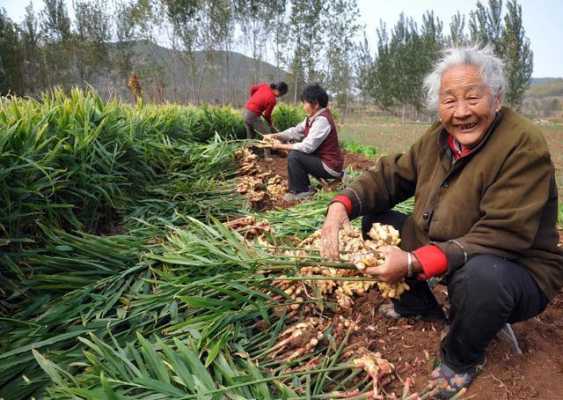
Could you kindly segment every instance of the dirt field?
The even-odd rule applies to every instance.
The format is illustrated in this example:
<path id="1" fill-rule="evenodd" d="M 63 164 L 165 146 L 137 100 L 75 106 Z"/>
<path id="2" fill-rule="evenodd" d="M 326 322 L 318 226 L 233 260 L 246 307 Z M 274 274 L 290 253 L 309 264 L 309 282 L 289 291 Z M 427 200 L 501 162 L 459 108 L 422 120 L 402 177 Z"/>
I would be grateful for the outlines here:
<path id="1" fill-rule="evenodd" d="M 516 324 L 513 327 L 523 351 L 522 355 L 515 354 L 508 343 L 499 339 L 494 340 L 488 349 L 486 366 L 463 398 L 479 400 L 523 400 L 528 399 L 557 400 L 563 398 L 563 291 L 551 303 L 542 314 L 528 321 Z M 362 328 L 355 340 L 373 351 L 380 351 L 385 358 L 394 363 L 401 378 L 414 377 L 418 391 L 425 386 L 429 375 L 436 360 L 440 334 L 445 324 L 412 320 L 390 321 L 381 317 L 375 310 L 384 300 L 373 291 L 358 301 L 358 307 L 352 311 L 354 320 L 358 316 Z M 406 126 L 389 125 L 373 128 L 374 137 L 370 140 L 385 139 L 386 148 L 399 150 L 425 130 L 423 126 L 414 124 Z M 345 165 L 360 169 L 366 168 L 373 162 L 355 154 L 346 154 Z M 267 163 L 268 168 L 287 179 L 286 160 L 275 155 L 273 160 Z M 442 304 L 447 304 L 447 293 L 444 286 L 438 284 L 433 290 Z M 402 129 L 408 139 L 403 142 L 392 140 L 391 133 L 397 129 Z M 398 379 L 388 385 L 387 391 L 400 393 L 402 384 Z M 363 131 L 364 141 L 372 128 L 366 125 L 364 131 L 357 130 L 354 137 L 361 137 Z M 276 207 L 291 207 L 291 203 L 280 202 L 272 205 Z M 562 130 L 552 134 L 550 140 L 555 140 L 557 135 L 562 139 Z M 375 142 L 362 141 L 373 145 Z"/>

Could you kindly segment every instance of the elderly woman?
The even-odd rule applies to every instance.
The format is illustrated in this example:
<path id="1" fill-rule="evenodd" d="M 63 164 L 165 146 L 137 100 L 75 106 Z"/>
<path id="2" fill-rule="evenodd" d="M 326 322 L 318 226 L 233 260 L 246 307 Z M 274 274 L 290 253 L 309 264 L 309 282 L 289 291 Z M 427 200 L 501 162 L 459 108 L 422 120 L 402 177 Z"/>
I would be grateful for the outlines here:
<path id="1" fill-rule="evenodd" d="M 556 226 L 558 201 L 553 166 L 546 143 L 539 129 L 529 120 L 502 105 L 505 83 L 502 62 L 489 49 L 455 48 L 447 50 L 425 82 L 430 108 L 438 112 L 439 120 L 405 153 L 380 158 L 377 164 L 331 202 L 322 231 L 322 255 L 332 258 L 338 258 L 338 231 L 349 219 L 363 216 L 363 234 L 375 222 L 391 224 L 400 230 L 402 239 L 401 248 L 387 248 L 385 264 L 366 271 L 381 281 L 395 282 L 405 277 L 412 290 L 379 310 L 385 317 L 415 317 L 429 319 L 446 318 L 425 280 L 439 276 L 447 286 L 450 305 L 448 333 L 441 342 L 441 363 L 432 373 L 431 381 L 440 398 L 448 398 L 461 389 L 468 386 L 484 363 L 486 346 L 506 324 L 526 320 L 542 312 L 549 301 L 563 287 L 563 253 L 559 247 Z M 408 216 L 392 211 L 394 205 L 415 195 L 414 213 Z"/>

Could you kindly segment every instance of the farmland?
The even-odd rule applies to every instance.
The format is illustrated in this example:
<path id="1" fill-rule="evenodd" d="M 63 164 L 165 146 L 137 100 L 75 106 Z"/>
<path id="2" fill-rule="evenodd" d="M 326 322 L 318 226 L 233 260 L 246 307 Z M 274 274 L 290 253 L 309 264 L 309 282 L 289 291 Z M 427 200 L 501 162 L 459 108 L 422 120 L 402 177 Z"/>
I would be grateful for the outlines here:
<path id="1" fill-rule="evenodd" d="M 299 249 L 298 243 L 319 228 L 330 193 L 322 193 L 306 206 L 257 213 L 249 206 L 254 203 L 236 192 L 238 175 L 247 161 L 234 159 L 241 147 L 242 119 L 237 111 L 227 108 L 128 105 L 102 101 L 96 94 L 76 90 L 67 95 L 57 90 L 40 101 L 12 98 L 0 103 L 2 183 L 2 261 L 0 339 L 0 397 L 5 399 L 44 398 L 277 398 L 332 397 L 343 391 L 362 394 L 377 389 L 379 375 L 392 378 L 393 367 L 377 353 L 350 351 L 346 343 L 357 327 L 355 321 L 337 313 L 336 298 L 326 299 L 313 292 L 303 297 L 292 297 L 285 284 L 313 291 L 326 281 L 326 270 L 313 266 L 319 263 L 318 250 Z M 367 287 L 346 263 L 330 266 L 343 269 L 335 285 L 347 289 L 338 296 L 349 304 Z M 299 109 L 279 107 L 274 121 L 282 128 L 301 116 Z M 365 361 L 387 363 L 381 374 L 367 375 Z M 316 328 L 315 339 L 298 340 L 305 327 Z M 303 274 L 303 268 L 313 268 L 306 282 L 294 275 Z M 251 156 L 250 163 L 257 177 L 269 172 L 259 171 Z"/>
<path id="2" fill-rule="evenodd" d="M 244 131 L 239 111 L 226 107 L 136 106 L 103 101 L 94 93 L 74 91 L 67 95 L 57 91 L 41 100 L 3 99 L 0 104 L 1 227 L 0 252 L 0 398 L 95 399 L 231 399 L 368 398 L 376 392 L 387 398 L 415 398 L 413 392 L 423 393 L 426 376 L 434 355 L 441 325 L 420 321 L 385 322 L 373 313 L 383 300 L 381 287 L 350 270 L 347 262 L 321 266 L 314 232 L 320 227 L 331 192 L 323 189 L 310 201 L 297 205 L 280 202 L 276 190 L 285 160 L 261 161 L 242 151 Z M 401 151 L 424 130 L 424 124 L 401 124 L 395 119 L 370 119 L 342 126 L 343 138 L 374 146 L 381 152 Z M 273 116 L 277 126 L 284 129 L 302 118 L 299 108 L 281 105 Z M 559 306 L 537 325 L 537 336 L 556 328 Z M 501 344 L 494 344 L 493 357 L 498 361 L 510 353 Z M 522 330 L 531 349 L 539 337 Z M 509 382 L 504 387 L 530 394 L 516 383 Z M 544 348 L 540 360 L 547 364 L 550 350 Z M 547 134 L 554 141 L 561 132 L 555 128 Z M 481 384 L 482 393 L 501 393 Z M 356 148 L 367 156 L 374 157 L 371 150 Z M 408 211 L 413 203 L 406 203 L 401 210 Z M 357 232 L 346 233 L 357 241 Z"/>

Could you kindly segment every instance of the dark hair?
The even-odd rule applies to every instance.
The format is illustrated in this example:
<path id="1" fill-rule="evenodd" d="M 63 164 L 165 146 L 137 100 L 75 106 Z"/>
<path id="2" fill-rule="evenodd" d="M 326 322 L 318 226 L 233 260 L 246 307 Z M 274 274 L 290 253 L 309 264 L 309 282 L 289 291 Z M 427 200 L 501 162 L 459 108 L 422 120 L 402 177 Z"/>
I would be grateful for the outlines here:
<path id="1" fill-rule="evenodd" d="M 318 104 L 322 108 L 326 107 L 329 101 L 329 97 L 326 91 L 318 84 L 313 84 L 305 87 L 302 93 L 301 97 L 301 101 L 306 102 L 313 104 Z"/>
<path id="2" fill-rule="evenodd" d="M 288 91 L 288 85 L 284 81 L 280 81 L 280 82 L 270 84 L 271 89 L 279 90 L 278 91 L 280 96 L 281 96 L 285 95 Z"/>

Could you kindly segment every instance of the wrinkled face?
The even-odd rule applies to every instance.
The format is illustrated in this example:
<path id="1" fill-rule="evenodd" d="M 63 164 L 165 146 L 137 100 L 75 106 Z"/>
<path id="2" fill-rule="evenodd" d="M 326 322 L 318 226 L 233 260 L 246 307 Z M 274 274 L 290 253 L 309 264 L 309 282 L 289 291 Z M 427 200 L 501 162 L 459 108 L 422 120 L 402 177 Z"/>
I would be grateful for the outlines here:
<path id="1" fill-rule="evenodd" d="M 493 95 L 489 87 L 483 82 L 478 67 L 471 65 L 459 65 L 446 70 L 442 76 L 439 97 L 439 115 L 445 129 L 459 142 L 464 146 L 471 147 L 479 142 L 494 119 L 496 113 L 500 108 L 501 99 Z"/>
<path id="2" fill-rule="evenodd" d="M 303 108 L 306 114 L 310 117 L 312 117 L 320 108 L 318 104 L 317 103 L 313 104 L 306 101 L 303 101 Z"/>

